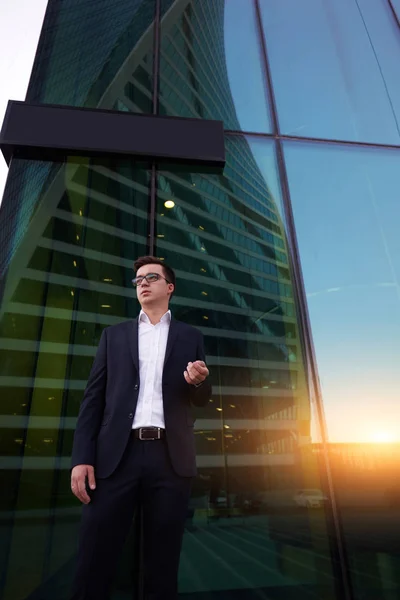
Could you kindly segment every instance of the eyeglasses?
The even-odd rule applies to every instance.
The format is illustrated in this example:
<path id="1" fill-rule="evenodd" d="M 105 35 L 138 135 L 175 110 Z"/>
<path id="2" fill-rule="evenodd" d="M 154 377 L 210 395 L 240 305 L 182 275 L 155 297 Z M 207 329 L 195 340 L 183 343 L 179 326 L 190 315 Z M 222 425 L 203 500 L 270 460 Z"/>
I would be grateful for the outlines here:
<path id="1" fill-rule="evenodd" d="M 149 273 L 146 275 L 137 277 L 132 280 L 132 284 L 136 287 L 141 285 L 144 279 L 149 284 L 150 284 L 157 281 L 161 278 L 164 279 L 167 283 L 171 283 L 166 278 L 161 275 L 157 273 Z"/>

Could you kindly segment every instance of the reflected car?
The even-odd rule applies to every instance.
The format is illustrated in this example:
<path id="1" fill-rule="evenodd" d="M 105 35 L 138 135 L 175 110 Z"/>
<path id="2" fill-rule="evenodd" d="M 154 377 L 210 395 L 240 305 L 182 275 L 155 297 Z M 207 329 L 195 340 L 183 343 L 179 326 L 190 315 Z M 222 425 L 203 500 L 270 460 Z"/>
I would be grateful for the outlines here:
<path id="1" fill-rule="evenodd" d="M 297 491 L 294 496 L 293 499 L 296 505 L 300 507 L 309 508 L 320 508 L 324 505 L 327 500 L 327 498 L 320 489 L 303 489 Z"/>

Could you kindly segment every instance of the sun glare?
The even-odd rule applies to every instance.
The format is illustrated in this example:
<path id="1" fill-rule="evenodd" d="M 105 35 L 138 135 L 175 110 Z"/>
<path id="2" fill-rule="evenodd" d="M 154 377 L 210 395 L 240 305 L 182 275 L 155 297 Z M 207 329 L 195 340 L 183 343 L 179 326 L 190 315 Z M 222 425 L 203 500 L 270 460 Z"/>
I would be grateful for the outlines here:
<path id="1" fill-rule="evenodd" d="M 386 431 L 379 431 L 381 432 L 377 432 L 372 435 L 372 441 L 376 443 L 392 443 L 396 441 L 395 435 L 392 433 Z"/>

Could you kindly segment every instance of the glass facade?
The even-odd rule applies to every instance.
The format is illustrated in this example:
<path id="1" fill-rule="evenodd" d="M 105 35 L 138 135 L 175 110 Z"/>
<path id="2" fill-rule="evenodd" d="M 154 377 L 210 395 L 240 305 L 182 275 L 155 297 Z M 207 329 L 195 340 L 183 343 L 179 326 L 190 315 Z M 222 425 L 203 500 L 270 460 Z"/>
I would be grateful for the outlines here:
<path id="1" fill-rule="evenodd" d="M 139 309 L 131 284 L 133 259 L 150 251 L 176 268 L 177 286 L 171 306 L 174 316 L 202 330 L 214 393 L 208 405 L 195 413 L 198 472 L 187 517 L 179 580 L 181 598 L 196 599 L 396 600 L 400 593 L 398 525 L 400 490 L 396 482 L 400 460 L 399 397 L 399 352 L 395 338 L 400 322 L 400 266 L 398 174 L 400 157 L 399 31 L 394 0 L 309 0 L 289 5 L 268 0 L 62 0 L 50 0 L 27 95 L 27 101 L 224 121 L 226 166 L 220 173 L 203 172 L 196 166 L 161 165 L 122 159 L 74 157 L 62 164 L 18 159 L 12 161 L 0 214 L 0 518 L 0 596 L 5 600 L 67 600 L 74 564 L 80 507 L 69 488 L 69 465 L 76 416 L 101 332 L 107 326 L 135 317 Z M 139 556 L 135 521 L 121 560 L 112 600 L 131 599 Z"/>

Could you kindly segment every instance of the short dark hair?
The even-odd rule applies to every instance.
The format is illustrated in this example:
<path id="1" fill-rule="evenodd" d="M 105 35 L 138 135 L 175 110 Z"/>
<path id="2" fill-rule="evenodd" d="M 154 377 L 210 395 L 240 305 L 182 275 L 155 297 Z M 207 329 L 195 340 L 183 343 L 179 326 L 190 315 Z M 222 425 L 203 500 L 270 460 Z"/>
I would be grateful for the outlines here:
<path id="1" fill-rule="evenodd" d="M 162 260 L 153 256 L 142 256 L 137 259 L 134 263 L 134 268 L 135 274 L 143 265 L 156 264 L 162 266 L 163 272 L 166 279 L 175 286 L 176 284 L 176 276 L 174 270 Z"/>

